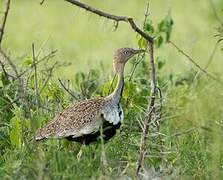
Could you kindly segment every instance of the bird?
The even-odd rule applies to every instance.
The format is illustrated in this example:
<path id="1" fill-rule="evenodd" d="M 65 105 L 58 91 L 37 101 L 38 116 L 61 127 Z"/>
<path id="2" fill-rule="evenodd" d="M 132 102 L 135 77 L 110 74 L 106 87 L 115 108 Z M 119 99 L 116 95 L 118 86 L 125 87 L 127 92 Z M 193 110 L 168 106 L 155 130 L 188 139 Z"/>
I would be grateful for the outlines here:
<path id="1" fill-rule="evenodd" d="M 87 145 L 98 140 L 98 137 L 101 135 L 106 142 L 116 134 L 116 130 L 119 129 L 124 118 L 124 113 L 120 102 L 124 86 L 124 72 L 125 64 L 135 55 L 146 51 L 142 49 L 124 48 L 120 48 L 115 51 L 113 58 L 113 68 L 115 73 L 118 77 L 118 81 L 114 91 L 110 94 L 104 97 L 98 97 L 77 102 L 67 107 L 59 113 L 51 120 L 42 127 L 43 128 L 38 129 L 34 135 L 34 140 L 39 141 L 45 139 L 62 138 L 66 138 L 67 140 L 79 142 L 82 144 Z M 102 132 L 100 131 L 100 127 L 102 127 Z"/>

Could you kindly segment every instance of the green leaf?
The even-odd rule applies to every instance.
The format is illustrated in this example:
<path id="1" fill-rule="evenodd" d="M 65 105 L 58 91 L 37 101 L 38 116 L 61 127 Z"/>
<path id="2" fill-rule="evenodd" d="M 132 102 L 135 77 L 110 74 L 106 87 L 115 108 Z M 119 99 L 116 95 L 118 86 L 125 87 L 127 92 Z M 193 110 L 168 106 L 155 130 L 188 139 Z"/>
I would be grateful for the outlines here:
<path id="1" fill-rule="evenodd" d="M 12 118 L 10 122 L 11 129 L 10 134 L 10 139 L 12 146 L 13 146 L 19 149 L 21 148 L 21 133 L 22 135 L 21 128 L 21 124 L 20 119 L 16 116 Z"/>
<path id="2" fill-rule="evenodd" d="M 147 43 L 147 42 L 142 36 L 138 41 L 138 45 L 140 49 L 146 49 Z"/>
<path id="3" fill-rule="evenodd" d="M 156 59 L 157 66 L 159 70 L 162 69 L 165 64 L 165 60 L 162 58 L 158 56 Z"/>
<path id="4" fill-rule="evenodd" d="M 26 66 L 30 66 L 33 62 L 31 57 L 25 57 L 22 61 L 21 65 L 22 63 L 22 65 L 28 67 Z"/>
<path id="5" fill-rule="evenodd" d="M 163 43 L 163 38 L 160 34 L 160 36 L 158 36 L 155 42 L 157 48 L 160 48 Z"/>
<path id="6" fill-rule="evenodd" d="M 151 35 L 154 33 L 154 28 L 152 24 L 152 21 L 151 20 L 147 20 L 144 27 L 144 31 Z"/>
<path id="7" fill-rule="evenodd" d="M 0 77 L 1 82 L 0 87 L 6 86 L 10 84 L 10 81 L 7 75 L 8 74 L 2 73 Z"/>
<path id="8" fill-rule="evenodd" d="M 174 23 L 170 15 L 168 15 L 159 23 L 158 24 L 157 32 L 158 34 L 161 33 L 165 33 L 166 38 L 165 41 L 165 42 L 169 41 L 172 30 L 172 27 Z"/>

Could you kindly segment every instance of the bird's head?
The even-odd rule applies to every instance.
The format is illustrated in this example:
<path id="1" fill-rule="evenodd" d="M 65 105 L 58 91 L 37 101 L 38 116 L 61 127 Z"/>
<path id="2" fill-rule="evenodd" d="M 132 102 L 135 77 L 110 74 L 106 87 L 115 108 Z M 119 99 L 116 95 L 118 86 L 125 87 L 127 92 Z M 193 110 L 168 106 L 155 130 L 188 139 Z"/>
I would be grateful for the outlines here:
<path id="1" fill-rule="evenodd" d="M 117 50 L 116 50 L 114 54 L 113 63 L 114 69 L 116 73 L 121 70 L 121 68 L 123 69 L 125 64 L 129 59 L 135 55 L 146 51 L 142 49 L 125 48 L 121 48 Z"/>

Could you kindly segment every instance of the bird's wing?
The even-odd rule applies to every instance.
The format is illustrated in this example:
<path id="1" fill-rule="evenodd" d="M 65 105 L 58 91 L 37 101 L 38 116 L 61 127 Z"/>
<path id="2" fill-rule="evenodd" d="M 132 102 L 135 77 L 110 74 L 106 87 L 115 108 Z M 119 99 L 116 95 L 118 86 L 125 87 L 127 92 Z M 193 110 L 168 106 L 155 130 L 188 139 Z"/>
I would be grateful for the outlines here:
<path id="1" fill-rule="evenodd" d="M 93 132 L 99 125 L 100 127 L 100 117 L 102 112 L 103 106 L 104 108 L 106 101 L 102 98 L 95 98 L 97 99 L 93 99 L 80 102 L 74 104 L 66 108 L 54 118 L 50 121 L 44 126 L 36 132 L 35 136 L 35 140 L 40 140 L 46 138 L 60 138 L 70 136 L 76 137 Z"/>

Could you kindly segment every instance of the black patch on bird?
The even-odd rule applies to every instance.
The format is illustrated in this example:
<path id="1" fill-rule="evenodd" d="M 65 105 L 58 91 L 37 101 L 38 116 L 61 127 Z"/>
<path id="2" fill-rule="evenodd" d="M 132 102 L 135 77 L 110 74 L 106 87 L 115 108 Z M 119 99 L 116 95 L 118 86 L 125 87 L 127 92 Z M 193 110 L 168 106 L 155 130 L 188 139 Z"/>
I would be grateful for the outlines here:
<path id="1" fill-rule="evenodd" d="M 121 94 L 121 98 L 123 93 L 124 88 L 122 85 Z M 119 100 L 119 102 L 120 102 L 120 101 Z M 118 105 L 119 107 L 119 104 Z"/>
<path id="2" fill-rule="evenodd" d="M 122 112 L 119 104 L 118 103 L 119 115 L 120 119 L 121 118 Z"/>
<path id="3" fill-rule="evenodd" d="M 94 142 L 100 141 L 100 135 L 101 135 L 100 131 L 99 131 L 89 134 L 78 137 L 75 137 L 75 138 L 71 136 L 66 137 L 67 140 L 72 141 L 78 142 L 82 144 L 88 145 Z M 104 120 L 103 125 L 103 139 L 105 143 L 109 140 L 116 134 L 116 130 L 120 128 L 121 124 L 121 122 L 115 125 L 112 123 L 107 122 L 109 121 Z"/>
<path id="4" fill-rule="evenodd" d="M 122 113 L 122 111 L 119 111 L 119 117 L 121 117 Z"/>

